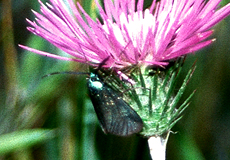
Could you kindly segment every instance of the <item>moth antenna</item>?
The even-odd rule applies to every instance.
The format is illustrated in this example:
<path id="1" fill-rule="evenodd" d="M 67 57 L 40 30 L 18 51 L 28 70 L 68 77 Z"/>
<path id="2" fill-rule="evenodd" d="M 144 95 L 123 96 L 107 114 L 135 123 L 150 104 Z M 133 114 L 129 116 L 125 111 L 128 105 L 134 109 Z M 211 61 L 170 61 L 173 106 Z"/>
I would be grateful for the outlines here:
<path id="1" fill-rule="evenodd" d="M 87 72 L 79 72 L 69 71 L 65 71 L 63 72 L 55 72 L 42 76 L 42 79 L 53 75 L 62 74 L 67 74 L 80 75 L 84 74 L 89 75 L 91 74 Z"/>

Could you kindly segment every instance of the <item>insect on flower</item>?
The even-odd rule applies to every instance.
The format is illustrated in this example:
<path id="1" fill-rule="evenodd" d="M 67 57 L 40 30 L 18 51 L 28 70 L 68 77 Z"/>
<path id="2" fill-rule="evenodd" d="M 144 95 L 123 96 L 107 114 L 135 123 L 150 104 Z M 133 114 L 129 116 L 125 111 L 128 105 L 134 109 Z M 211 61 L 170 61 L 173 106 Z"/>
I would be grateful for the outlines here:
<path id="1" fill-rule="evenodd" d="M 106 59 L 99 65 L 98 69 L 94 70 L 92 73 L 78 72 L 55 72 L 42 77 L 45 77 L 56 74 L 77 74 L 75 75 L 86 74 L 90 76 L 87 79 L 87 84 L 89 92 L 90 97 L 102 129 L 104 133 L 107 133 L 120 136 L 128 136 L 137 133 L 141 131 L 143 127 L 143 122 L 142 120 L 135 110 L 124 100 L 119 92 L 112 89 L 109 85 L 105 83 L 98 73 L 100 68 L 107 59 Z"/>
<path id="2" fill-rule="evenodd" d="M 77 4 L 72 0 L 49 0 L 50 2 L 45 4 L 38 0 L 40 4 L 40 13 L 33 11 L 36 17 L 35 21 L 27 20 L 30 25 L 27 29 L 32 33 L 45 39 L 58 48 L 70 55 L 71 57 L 61 56 L 31 48 L 27 46 L 19 45 L 20 47 L 32 52 L 48 57 L 68 61 L 84 63 L 97 68 L 107 57 L 110 57 L 102 69 L 112 69 L 120 76 L 123 81 L 128 81 L 133 84 L 130 78 L 130 74 L 137 78 L 139 74 L 134 72 L 129 74 L 122 72 L 123 69 L 132 66 L 137 66 L 144 74 L 147 68 L 152 66 L 161 67 L 166 67 L 170 61 L 197 51 L 211 44 L 216 39 L 209 39 L 213 32 L 211 28 L 230 14 L 230 3 L 221 8 L 219 6 L 221 0 L 160 0 L 162 1 L 153 0 L 151 6 L 146 9 L 144 7 L 144 0 L 104 0 L 102 5 L 96 0 L 95 3 L 98 9 L 100 18 L 95 20 L 90 17 L 78 2 Z M 90 95 L 102 127 L 105 132 L 120 135 L 128 135 L 140 131 L 142 127 L 141 117 L 145 124 L 149 124 L 149 127 L 144 127 L 142 131 L 154 128 L 151 134 L 146 132 L 149 136 L 162 134 L 165 131 L 169 131 L 176 116 L 172 116 L 172 120 L 162 127 L 152 127 L 154 126 L 160 126 L 154 122 L 168 122 L 170 114 L 162 116 L 161 111 L 168 111 L 168 109 L 159 110 L 162 106 L 171 107 L 172 111 L 169 113 L 174 113 L 174 104 L 172 108 L 169 101 L 164 101 L 166 97 L 170 97 L 166 91 L 162 90 L 162 95 L 157 87 L 151 87 L 159 84 L 156 77 L 154 81 L 144 75 L 135 84 L 136 88 L 152 88 L 154 92 L 153 96 L 142 95 L 140 102 L 144 107 L 155 111 L 152 116 L 144 118 L 149 114 L 139 113 L 140 118 L 115 90 L 113 90 L 110 86 L 98 72 L 89 73 L 88 86 L 90 91 Z M 122 114 L 121 119 L 111 113 Z M 151 72 L 153 77 L 158 72 Z M 147 103 L 149 96 L 152 101 Z M 119 125 L 115 126 L 113 122 L 117 122 Z M 157 132 L 159 128 L 163 132 Z M 165 81 L 165 84 L 172 84 Z M 158 117 L 161 119 L 154 120 Z M 159 87 L 163 89 L 167 87 Z M 133 98 L 134 101 L 138 98 Z M 159 113 L 159 116 L 154 115 Z"/>

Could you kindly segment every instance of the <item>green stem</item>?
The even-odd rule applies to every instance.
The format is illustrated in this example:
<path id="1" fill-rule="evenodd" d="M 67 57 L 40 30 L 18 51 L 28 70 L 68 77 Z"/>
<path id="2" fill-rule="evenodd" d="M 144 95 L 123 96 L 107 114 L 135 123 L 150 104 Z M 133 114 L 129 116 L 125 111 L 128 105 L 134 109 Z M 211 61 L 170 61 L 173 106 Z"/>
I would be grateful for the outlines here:
<path id="1" fill-rule="evenodd" d="M 17 78 L 16 74 L 17 68 L 17 54 L 14 45 L 13 27 L 12 16 L 11 0 L 3 0 L 2 3 L 2 34 L 3 44 L 4 60 L 5 72 L 6 76 L 6 80 L 7 84 L 5 84 L 7 92 L 9 93 L 10 91 L 10 94 L 12 90 L 14 90 L 16 84 Z"/>

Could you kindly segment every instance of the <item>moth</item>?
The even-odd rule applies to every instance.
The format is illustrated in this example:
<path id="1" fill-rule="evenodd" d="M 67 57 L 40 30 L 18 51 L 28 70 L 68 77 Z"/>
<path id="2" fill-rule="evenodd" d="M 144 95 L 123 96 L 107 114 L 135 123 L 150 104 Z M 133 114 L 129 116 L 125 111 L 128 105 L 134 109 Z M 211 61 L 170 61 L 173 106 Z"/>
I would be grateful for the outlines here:
<path id="1" fill-rule="evenodd" d="M 137 133 L 141 131 L 143 127 L 143 121 L 134 109 L 130 107 L 130 105 L 126 102 L 123 99 L 118 91 L 115 91 L 102 80 L 97 73 L 90 73 L 90 75 L 88 79 L 87 84 L 89 90 L 89 94 L 92 102 L 99 121 L 104 133 L 107 133 L 120 136 L 128 136 Z"/>
<path id="2" fill-rule="evenodd" d="M 143 122 L 142 120 L 135 110 L 126 102 L 124 100 L 121 95 L 118 91 L 113 90 L 110 86 L 105 83 L 101 77 L 99 77 L 98 72 L 99 68 L 95 71 L 90 73 L 80 72 L 74 72 L 70 71 L 62 72 L 54 72 L 50 74 L 43 76 L 43 78 L 51 75 L 60 74 L 71 74 L 80 75 L 85 74 L 90 76 L 87 79 L 87 84 L 89 92 L 89 94 L 101 127 L 104 133 L 108 134 L 107 133 L 120 136 L 128 136 L 137 133 L 141 131 L 143 127 Z"/>

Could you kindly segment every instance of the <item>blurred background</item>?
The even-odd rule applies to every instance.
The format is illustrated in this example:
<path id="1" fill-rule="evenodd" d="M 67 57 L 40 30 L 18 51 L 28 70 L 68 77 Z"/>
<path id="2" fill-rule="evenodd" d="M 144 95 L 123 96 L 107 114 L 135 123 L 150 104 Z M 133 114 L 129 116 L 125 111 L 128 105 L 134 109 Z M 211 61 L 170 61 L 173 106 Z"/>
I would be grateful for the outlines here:
<path id="1" fill-rule="evenodd" d="M 65 54 L 51 45 L 49 43 L 26 30 L 27 24 L 25 18 L 34 19 L 31 9 L 40 12 L 37 0 L 1 0 L 0 5 L 1 16 L 0 45 L 0 148 L 0 159 L 31 160 L 45 159 L 54 160 L 60 159 L 95 160 L 150 160 L 147 140 L 136 135 L 129 137 L 118 137 L 110 135 L 105 135 L 100 128 L 92 105 L 87 92 L 86 81 L 86 76 L 62 75 L 56 75 L 47 77 L 42 79 L 43 76 L 53 72 L 70 71 L 86 71 L 87 66 L 81 64 L 62 61 L 41 56 L 26 51 L 19 48 L 18 44 L 26 45 L 41 50 L 61 55 Z M 226 160 L 230 159 L 230 63 L 230 16 L 215 26 L 213 37 L 217 38 L 213 44 L 200 51 L 195 54 L 190 54 L 187 58 L 181 76 L 181 81 L 177 84 L 179 86 L 188 70 L 197 59 L 197 68 L 188 86 L 181 102 L 185 99 L 196 89 L 196 92 L 188 109 L 184 112 L 183 117 L 172 129 L 174 133 L 170 135 L 167 147 L 167 159 L 170 160 Z M 95 16 L 95 4 L 90 0 L 79 1 L 85 9 L 90 15 Z M 222 6 L 230 2 L 230 0 L 222 0 L 221 5 Z M 146 7 L 152 2 L 146 1 Z"/>

